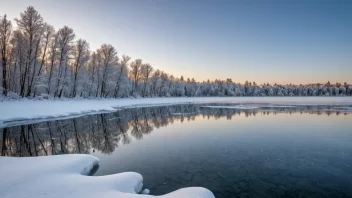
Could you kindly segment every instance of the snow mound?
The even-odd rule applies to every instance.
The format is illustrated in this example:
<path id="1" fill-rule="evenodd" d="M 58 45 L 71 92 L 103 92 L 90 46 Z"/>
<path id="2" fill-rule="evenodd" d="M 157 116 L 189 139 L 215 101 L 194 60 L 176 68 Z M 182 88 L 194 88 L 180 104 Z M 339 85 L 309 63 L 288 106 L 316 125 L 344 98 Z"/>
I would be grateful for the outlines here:
<path id="1" fill-rule="evenodd" d="M 133 198 L 154 197 L 150 195 L 136 194 L 141 192 L 145 193 L 149 190 L 142 191 L 143 183 L 143 178 L 140 174 L 132 172 L 128 172 L 104 176 L 92 177 L 94 176 L 87 176 L 94 166 L 99 163 L 99 159 L 93 156 L 82 154 L 72 154 L 68 155 L 64 155 L 37 157 L 24 157 L 20 158 L 14 157 L 0 157 L 0 197 L 5 198 L 22 198 L 26 197 L 47 198 L 47 197 L 54 198 L 76 198 L 80 197 L 89 198 L 95 198 L 99 197 L 110 198 Z M 160 198 L 172 198 L 176 197 L 181 198 L 214 198 L 214 194 L 205 188 L 196 187 L 192 188 L 184 188 L 162 196 Z"/>

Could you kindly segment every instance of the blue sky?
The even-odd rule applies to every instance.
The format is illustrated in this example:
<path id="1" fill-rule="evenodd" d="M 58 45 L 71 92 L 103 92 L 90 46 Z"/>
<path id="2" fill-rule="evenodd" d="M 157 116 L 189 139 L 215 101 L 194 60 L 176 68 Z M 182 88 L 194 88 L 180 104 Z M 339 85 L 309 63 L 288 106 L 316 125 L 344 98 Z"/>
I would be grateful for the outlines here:
<path id="1" fill-rule="evenodd" d="M 120 54 L 127 54 L 135 58 L 140 58 L 158 68 L 177 76 L 193 77 L 197 80 L 232 78 L 235 82 L 254 81 L 258 83 L 300 83 L 325 82 L 329 80 L 333 82 L 352 82 L 352 1 L 302 0 L 289 1 L 235 0 L 198 0 L 135 0 L 117 1 L 77 0 L 73 1 L 67 0 L 56 1 L 52 0 L 13 0 L 1 2 L 0 15 L 6 14 L 12 19 L 19 16 L 29 4 L 34 6 L 41 14 L 46 22 L 52 25 L 57 29 L 66 24 L 74 29 L 77 37 L 89 41 L 91 48 L 95 49 L 104 43 L 112 44 Z"/>

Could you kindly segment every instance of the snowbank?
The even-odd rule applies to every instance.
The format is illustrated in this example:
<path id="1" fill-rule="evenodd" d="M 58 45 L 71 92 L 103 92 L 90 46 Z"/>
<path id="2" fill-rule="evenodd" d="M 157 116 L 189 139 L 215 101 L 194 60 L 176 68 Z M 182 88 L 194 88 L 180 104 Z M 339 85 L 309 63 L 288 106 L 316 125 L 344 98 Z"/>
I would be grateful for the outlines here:
<path id="1" fill-rule="evenodd" d="M 234 106 L 202 106 L 202 108 L 214 108 L 229 109 L 244 109 L 248 110 L 251 109 L 255 109 L 260 108 L 260 106 L 246 105 L 238 105 Z"/>
<path id="2" fill-rule="evenodd" d="M 96 198 L 100 197 L 105 198 L 135 198 L 152 197 L 154 196 L 135 194 L 141 192 L 143 184 L 143 179 L 141 175 L 137 173 L 131 172 L 122 173 L 111 175 L 94 177 L 86 176 L 90 171 L 99 161 L 96 157 L 82 154 L 73 154 L 69 155 L 63 155 L 39 157 L 25 157 L 21 158 L 9 157 L 0 157 L 0 198 L 22 198 L 26 197 L 45 198 Z M 161 198 L 214 198 L 214 195 L 208 189 L 197 187 L 191 188 L 184 188 L 159 197 Z M 148 190 L 143 191 L 148 193 Z"/>
<path id="3" fill-rule="evenodd" d="M 201 97 L 197 98 L 156 98 L 134 99 L 78 99 L 56 100 L 24 100 L 6 101 L 0 102 L 0 127 L 22 124 L 23 122 L 30 123 L 47 120 L 61 118 L 76 117 L 87 114 L 93 114 L 103 112 L 108 112 L 115 111 L 119 108 L 126 108 L 165 105 L 191 103 L 229 103 L 244 104 L 248 103 L 255 104 L 280 105 L 352 105 L 352 97 Z"/>

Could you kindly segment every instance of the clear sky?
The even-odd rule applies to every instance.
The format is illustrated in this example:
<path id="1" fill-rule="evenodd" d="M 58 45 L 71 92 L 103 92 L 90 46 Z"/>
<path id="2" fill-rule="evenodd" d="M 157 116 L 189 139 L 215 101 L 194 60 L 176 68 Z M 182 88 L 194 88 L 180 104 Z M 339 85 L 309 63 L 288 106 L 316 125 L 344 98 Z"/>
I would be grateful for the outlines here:
<path id="1" fill-rule="evenodd" d="M 21 0 L 7 0 L 0 3 L 0 15 L 6 14 L 12 19 L 16 17 L 30 5 L 34 6 L 41 14 L 46 22 L 52 25 L 57 29 L 65 25 L 74 29 L 76 36 L 87 40 L 93 50 L 97 48 L 104 43 L 112 44 L 120 54 L 127 54 L 135 58 L 140 58 L 158 68 L 176 76 L 194 77 L 197 81 L 232 78 L 234 82 L 254 81 L 258 83 L 307 83 L 332 81 L 352 83 L 352 0 L 346 0 L 291 0 L 272 1 L 266 0 L 145 0 L 126 0 L 122 1 L 108 0 Z"/>

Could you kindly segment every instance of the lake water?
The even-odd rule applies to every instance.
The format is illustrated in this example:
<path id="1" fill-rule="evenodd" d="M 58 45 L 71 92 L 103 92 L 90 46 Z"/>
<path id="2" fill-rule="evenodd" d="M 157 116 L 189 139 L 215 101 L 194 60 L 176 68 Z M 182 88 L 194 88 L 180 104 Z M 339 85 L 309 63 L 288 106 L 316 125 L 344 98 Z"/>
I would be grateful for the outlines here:
<path id="1" fill-rule="evenodd" d="M 326 106 L 302 107 L 273 107 L 263 106 L 259 108 L 253 105 L 239 106 L 222 104 L 220 108 L 214 108 L 218 104 L 206 105 L 179 105 L 120 110 L 115 113 L 93 115 L 72 119 L 52 121 L 0 129 L 0 140 L 1 156 L 30 156 L 75 153 L 85 153 L 97 156 L 100 160 L 100 165 L 94 176 L 130 171 L 140 172 L 144 178 L 144 187 L 150 189 L 152 195 L 160 195 L 183 187 L 200 186 L 205 187 L 212 191 L 217 198 L 230 197 L 352 197 L 352 113 L 337 108 Z"/>

